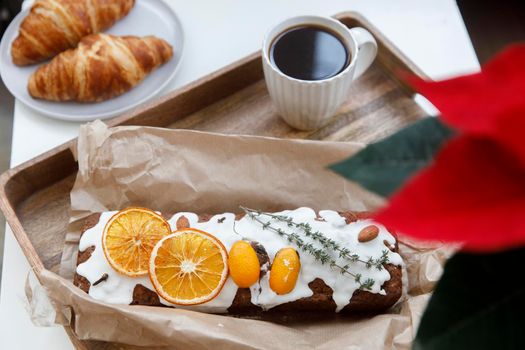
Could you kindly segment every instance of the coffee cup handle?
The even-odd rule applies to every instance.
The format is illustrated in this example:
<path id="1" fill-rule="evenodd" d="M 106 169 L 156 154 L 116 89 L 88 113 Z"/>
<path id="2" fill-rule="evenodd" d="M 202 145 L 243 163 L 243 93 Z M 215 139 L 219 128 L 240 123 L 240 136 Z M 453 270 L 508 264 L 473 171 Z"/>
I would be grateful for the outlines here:
<path id="1" fill-rule="evenodd" d="M 369 67 L 375 59 L 377 52 L 377 44 L 374 38 L 370 32 L 363 28 L 360 27 L 350 28 L 351 35 L 355 38 L 358 48 L 358 54 L 356 58 L 356 65 L 354 75 L 354 79 L 356 79 L 362 75 Z"/>

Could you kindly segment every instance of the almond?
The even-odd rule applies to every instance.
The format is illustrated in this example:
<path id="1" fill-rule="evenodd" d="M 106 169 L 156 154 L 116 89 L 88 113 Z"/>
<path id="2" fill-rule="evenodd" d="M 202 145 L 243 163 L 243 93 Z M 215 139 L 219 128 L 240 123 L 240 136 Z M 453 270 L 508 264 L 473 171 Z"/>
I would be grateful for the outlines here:
<path id="1" fill-rule="evenodd" d="M 378 236 L 379 232 L 379 228 L 377 226 L 373 225 L 369 225 L 364 228 L 359 232 L 358 237 L 358 241 L 362 243 L 370 241 L 374 239 Z"/>
<path id="2" fill-rule="evenodd" d="M 259 260 L 259 263 L 261 268 L 266 264 L 270 265 L 270 259 L 266 250 L 262 244 L 256 241 L 250 241 L 250 243 L 252 247 L 255 251 Z"/>
<path id="3" fill-rule="evenodd" d="M 188 219 L 183 215 L 177 219 L 176 226 L 177 230 L 185 229 L 186 228 L 190 228 L 190 224 Z"/>

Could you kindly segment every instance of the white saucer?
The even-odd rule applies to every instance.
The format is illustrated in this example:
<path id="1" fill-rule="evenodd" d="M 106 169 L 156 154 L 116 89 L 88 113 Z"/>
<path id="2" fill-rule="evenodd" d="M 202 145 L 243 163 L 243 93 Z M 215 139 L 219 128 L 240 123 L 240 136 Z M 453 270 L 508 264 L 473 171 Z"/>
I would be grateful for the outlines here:
<path id="1" fill-rule="evenodd" d="M 0 46 L 0 74 L 9 91 L 20 101 L 31 108 L 50 117 L 70 121 L 89 121 L 97 119 L 106 119 L 123 113 L 135 107 L 153 97 L 161 91 L 174 76 L 181 61 L 183 49 L 183 31 L 180 21 L 171 8 L 161 0 L 137 0 L 135 5 L 128 15 L 111 27 L 106 33 L 117 35 L 134 35 L 141 36 L 152 35 L 164 39 L 173 46 L 174 56 L 170 61 L 153 72 L 142 82 L 130 91 L 118 97 L 103 102 L 85 104 L 70 102 L 52 102 L 34 99 L 28 94 L 27 85 L 30 76 L 40 65 L 35 65 L 24 67 L 15 66 L 11 57 L 11 43 L 18 35 L 19 28 L 22 20 L 28 14 L 29 10 L 25 10 L 17 15 L 4 33 Z"/>

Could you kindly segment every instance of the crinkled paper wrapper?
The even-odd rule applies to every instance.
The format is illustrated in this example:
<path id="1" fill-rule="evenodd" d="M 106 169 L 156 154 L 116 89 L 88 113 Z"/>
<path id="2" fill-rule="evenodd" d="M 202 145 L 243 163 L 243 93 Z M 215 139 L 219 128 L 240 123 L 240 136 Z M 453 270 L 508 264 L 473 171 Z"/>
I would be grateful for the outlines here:
<path id="1" fill-rule="evenodd" d="M 405 240 L 399 246 L 406 265 L 404 297 L 388 312 L 374 317 L 330 315 L 325 319 L 300 320 L 290 317 L 274 320 L 237 318 L 168 308 L 106 304 L 92 299 L 72 284 L 82 219 L 92 213 L 123 208 L 130 205 L 144 206 L 167 213 L 190 211 L 205 213 L 236 212 L 240 204 L 269 211 L 307 206 L 317 209 L 356 210 L 374 209 L 382 204 L 382 200 L 327 169 L 328 165 L 342 160 L 362 148 L 361 144 L 277 139 L 262 137 L 228 135 L 144 127 L 118 127 L 109 129 L 100 121 L 81 127 L 77 150 L 79 172 L 71 194 L 72 216 L 63 256 L 60 276 L 45 270 L 40 276 L 43 288 L 36 283 L 28 291 L 33 321 L 46 326 L 51 323 L 71 324 L 78 338 L 110 341 L 157 349 L 328 349 L 408 349 L 433 286 L 440 277 L 449 250 L 435 245 L 412 244 Z"/>

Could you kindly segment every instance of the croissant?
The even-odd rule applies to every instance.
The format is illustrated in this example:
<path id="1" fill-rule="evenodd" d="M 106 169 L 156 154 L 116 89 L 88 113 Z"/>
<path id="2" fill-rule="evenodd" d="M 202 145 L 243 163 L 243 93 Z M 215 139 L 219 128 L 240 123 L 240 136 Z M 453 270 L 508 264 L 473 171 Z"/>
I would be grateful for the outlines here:
<path id="1" fill-rule="evenodd" d="M 29 78 L 28 91 L 32 97 L 42 99 L 54 101 L 98 102 L 118 96 L 131 89 L 144 79 L 151 71 L 170 60 L 173 54 L 172 47 L 164 40 L 151 36 L 141 38 L 133 36 L 124 36 L 120 37 L 104 34 L 94 34 L 84 37 L 80 42 L 78 48 L 68 50 L 58 55 L 48 63 L 38 68 Z"/>
<path id="2" fill-rule="evenodd" d="M 118 20 L 126 16 L 134 5 L 135 0 L 37 0 L 21 24 L 18 37 L 13 42 L 11 52 L 13 62 L 17 65 L 28 65 L 40 62 L 52 57 L 66 49 L 76 47 L 81 38 L 87 35 L 100 32 L 110 27 Z"/>

